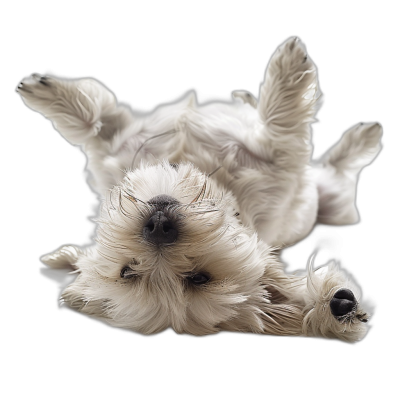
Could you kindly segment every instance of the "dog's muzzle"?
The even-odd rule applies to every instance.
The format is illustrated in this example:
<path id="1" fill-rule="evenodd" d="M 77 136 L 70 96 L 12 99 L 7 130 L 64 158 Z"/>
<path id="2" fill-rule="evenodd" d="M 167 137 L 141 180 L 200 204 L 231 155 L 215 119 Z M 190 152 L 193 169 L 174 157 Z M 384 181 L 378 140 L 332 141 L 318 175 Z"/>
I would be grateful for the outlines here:
<path id="1" fill-rule="evenodd" d="M 147 202 L 154 207 L 154 213 L 148 220 L 143 229 L 143 236 L 145 240 L 157 245 L 166 245 L 174 243 L 177 239 L 178 235 L 178 226 L 172 209 L 174 205 L 178 205 L 179 201 L 168 195 L 160 195 L 154 197 Z"/>

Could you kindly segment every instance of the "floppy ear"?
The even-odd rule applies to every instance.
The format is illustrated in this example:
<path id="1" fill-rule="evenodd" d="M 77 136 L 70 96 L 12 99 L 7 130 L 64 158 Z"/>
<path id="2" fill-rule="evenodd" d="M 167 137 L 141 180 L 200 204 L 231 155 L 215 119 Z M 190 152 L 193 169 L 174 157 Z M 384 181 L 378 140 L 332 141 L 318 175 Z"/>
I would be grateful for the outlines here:
<path id="1" fill-rule="evenodd" d="M 75 264 L 79 257 L 83 254 L 83 250 L 78 246 L 71 244 L 65 244 L 52 253 L 46 254 L 39 258 L 41 262 L 49 268 L 42 268 L 40 271 L 44 276 L 60 284 L 68 284 L 78 271 Z"/>
<path id="2" fill-rule="evenodd" d="M 112 325 L 112 322 L 107 314 L 108 299 L 104 297 L 101 290 L 103 282 L 93 271 L 85 270 L 79 273 L 75 280 L 65 287 L 60 294 L 59 303 L 60 307 L 64 306 L 74 311 L 95 319 Z"/>
<path id="3" fill-rule="evenodd" d="M 103 312 L 105 300 L 97 298 L 101 293 L 101 278 L 99 274 L 96 274 L 94 268 L 91 268 L 92 263 L 89 257 L 91 253 L 90 249 L 82 249 L 76 246 L 68 245 L 60 248 L 54 252 L 45 255 L 41 257 L 41 261 L 50 267 L 56 269 L 68 268 L 75 270 L 71 273 L 79 273 L 75 281 L 65 289 L 61 296 L 61 302 L 65 303 L 69 306 L 82 312 L 100 317 L 105 313 Z"/>
<path id="4" fill-rule="evenodd" d="M 109 320 L 105 313 L 107 303 L 107 299 L 92 298 L 93 290 L 92 281 L 84 274 L 79 274 L 75 280 L 64 288 L 60 295 L 59 302 L 60 307 L 64 306 L 74 311 L 104 322 Z"/>

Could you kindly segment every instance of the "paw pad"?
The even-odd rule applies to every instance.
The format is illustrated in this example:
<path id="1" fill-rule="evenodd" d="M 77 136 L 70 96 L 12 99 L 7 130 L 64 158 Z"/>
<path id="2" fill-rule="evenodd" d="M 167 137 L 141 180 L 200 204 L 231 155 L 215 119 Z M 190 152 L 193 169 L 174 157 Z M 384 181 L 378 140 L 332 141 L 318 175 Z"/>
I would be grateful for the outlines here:
<path id="1" fill-rule="evenodd" d="M 339 289 L 334 295 L 330 303 L 331 314 L 337 318 L 340 318 L 350 313 L 356 308 L 357 302 L 354 295 L 352 291 L 348 289 Z"/>

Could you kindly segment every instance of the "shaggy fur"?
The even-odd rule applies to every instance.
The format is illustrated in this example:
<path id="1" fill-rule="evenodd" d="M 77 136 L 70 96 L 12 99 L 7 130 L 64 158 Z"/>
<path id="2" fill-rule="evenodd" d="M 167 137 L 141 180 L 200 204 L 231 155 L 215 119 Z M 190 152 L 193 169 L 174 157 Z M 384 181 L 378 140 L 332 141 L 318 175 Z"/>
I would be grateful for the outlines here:
<path id="1" fill-rule="evenodd" d="M 332 264 L 315 272 L 311 259 L 305 276 L 286 275 L 277 257 L 277 249 L 296 242 L 306 236 L 317 221 L 332 224 L 348 224 L 358 221 L 355 199 L 357 178 L 361 169 L 375 158 L 380 149 L 381 127 L 377 123 L 359 124 L 348 130 L 337 145 L 318 162 L 310 165 L 312 151 L 310 125 L 313 121 L 319 94 L 316 69 L 299 39 L 291 38 L 278 49 L 269 63 L 258 99 L 246 92 L 235 92 L 231 103 L 215 103 L 199 106 L 193 91 L 176 103 L 159 107 L 149 115 L 137 115 L 117 102 L 113 94 L 94 79 L 66 80 L 34 74 L 21 82 L 18 89 L 26 104 L 46 116 L 70 143 L 81 146 L 87 155 L 91 186 L 104 197 L 98 224 L 96 243 L 89 250 L 67 245 L 41 259 L 53 268 L 73 267 L 79 273 L 76 280 L 62 293 L 62 299 L 70 306 L 103 319 L 114 325 L 149 334 L 171 327 L 176 331 L 201 335 L 223 330 L 246 331 L 284 335 L 319 335 L 353 341 L 364 337 L 367 315 L 361 308 L 357 291 L 338 267 Z M 154 217 L 167 219 L 173 228 L 173 240 L 161 244 L 148 239 Z"/>

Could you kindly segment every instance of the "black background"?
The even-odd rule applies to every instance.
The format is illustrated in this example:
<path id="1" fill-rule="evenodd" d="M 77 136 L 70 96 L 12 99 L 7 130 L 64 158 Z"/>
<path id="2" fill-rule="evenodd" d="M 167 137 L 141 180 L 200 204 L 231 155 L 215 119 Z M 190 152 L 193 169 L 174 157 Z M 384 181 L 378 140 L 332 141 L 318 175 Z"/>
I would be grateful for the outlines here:
<path id="1" fill-rule="evenodd" d="M 10 256 L 3 285 L 10 294 L 5 300 L 10 335 L 16 355 L 11 363 L 18 368 L 45 360 L 47 368 L 40 370 L 45 380 L 56 364 L 67 375 L 62 367 L 74 360 L 79 376 L 96 364 L 104 373 L 121 373 L 121 379 L 126 378 L 127 370 L 135 376 L 141 370 L 164 374 L 173 369 L 180 378 L 187 371 L 201 387 L 213 380 L 220 382 L 222 372 L 229 374 L 224 384 L 229 387 L 249 371 L 260 379 L 282 372 L 284 377 L 301 376 L 306 383 L 317 376 L 327 385 L 348 385 L 363 392 L 372 382 L 382 382 L 379 377 L 397 343 L 394 275 L 398 265 L 393 239 L 397 238 L 396 188 L 398 184 L 397 156 L 394 152 L 396 131 L 388 126 L 398 110 L 392 110 L 394 87 L 399 78 L 391 70 L 398 44 L 393 41 L 389 10 L 364 10 L 350 15 L 348 10 L 337 12 L 295 8 L 273 13 L 267 8 L 237 10 L 235 16 L 209 10 L 200 15 L 200 4 L 179 14 L 166 14 L 155 6 L 145 12 L 115 7 L 87 12 L 63 7 L 56 11 L 40 9 L 21 10 L 12 38 L 6 37 L 6 63 L 9 68 L 2 93 L 7 104 L 3 118 L 13 122 L 2 135 L 7 138 L 4 148 L 3 212 L 9 225 L 5 253 Z M 350 227 L 318 227 L 308 239 L 283 253 L 292 270 L 305 267 L 308 258 L 317 246 L 321 247 L 316 264 L 321 264 L 332 258 L 338 259 L 362 287 L 365 298 L 377 306 L 371 330 L 365 341 L 354 345 L 315 339 L 282 338 L 224 334 L 203 338 L 192 338 L 168 332 L 152 337 L 145 337 L 113 329 L 57 307 L 58 288 L 39 274 L 39 257 L 65 243 L 88 244 L 95 227 L 87 218 L 95 212 L 98 203 L 86 184 L 83 172 L 86 161 L 80 150 L 69 145 L 42 116 L 26 108 L 14 90 L 19 81 L 33 72 L 54 74 L 65 77 L 95 77 L 111 89 L 120 101 L 140 110 L 149 111 L 159 104 L 178 99 L 189 89 L 195 88 L 200 103 L 216 99 L 229 101 L 232 90 L 245 89 L 257 96 L 267 62 L 277 46 L 292 35 L 300 37 L 318 68 L 323 104 L 312 130 L 316 158 L 338 141 L 344 131 L 358 122 L 379 121 L 384 127 L 383 150 L 374 163 L 361 172 L 357 194 L 357 204 L 361 217 L 361 223 Z M 363 381 L 354 382 L 355 370 L 364 374 Z M 193 372 L 200 363 L 203 367 L 199 376 Z M 262 380 L 249 384 L 255 386 L 263 384 Z"/>

